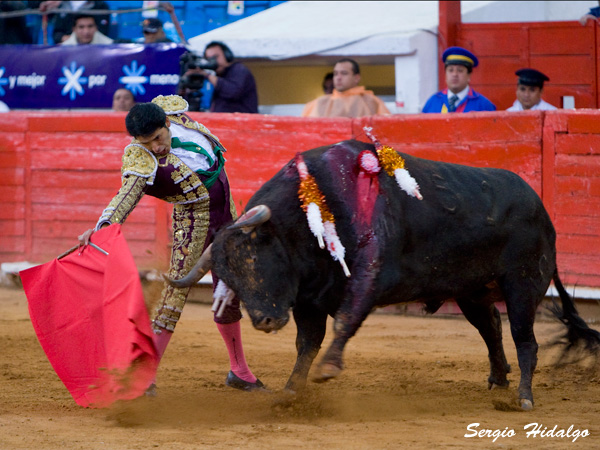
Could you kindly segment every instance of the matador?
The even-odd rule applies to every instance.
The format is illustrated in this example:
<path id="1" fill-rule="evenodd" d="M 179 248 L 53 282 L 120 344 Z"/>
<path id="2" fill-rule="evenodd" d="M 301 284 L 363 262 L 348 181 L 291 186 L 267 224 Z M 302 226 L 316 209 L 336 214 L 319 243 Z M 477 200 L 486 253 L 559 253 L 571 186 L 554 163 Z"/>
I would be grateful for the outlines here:
<path id="1" fill-rule="evenodd" d="M 169 273 L 169 278 L 181 278 L 193 267 L 220 227 L 237 217 L 224 164 L 224 148 L 217 137 L 204 126 L 187 116 L 188 104 L 181 96 L 157 96 L 151 103 L 139 103 L 132 108 L 126 118 L 126 127 L 133 140 L 125 148 L 121 167 L 122 187 L 103 212 L 95 228 L 87 231 L 78 238 L 85 245 L 94 231 L 114 223 L 123 223 L 144 195 L 149 195 L 173 204 L 172 226 L 173 242 Z M 214 319 L 228 349 L 231 369 L 226 379 L 226 385 L 243 390 L 264 389 L 264 385 L 253 375 L 246 362 L 242 346 L 240 321 L 241 313 L 239 300 L 234 298 L 219 317 L 216 313 Z M 152 318 L 152 324 L 158 356 L 162 358 L 187 299 L 189 288 L 175 288 L 165 283 L 160 300 Z M 156 386 L 154 382 L 147 391 L 148 395 L 156 395 Z M 218 281 L 213 274 L 213 289 Z"/>

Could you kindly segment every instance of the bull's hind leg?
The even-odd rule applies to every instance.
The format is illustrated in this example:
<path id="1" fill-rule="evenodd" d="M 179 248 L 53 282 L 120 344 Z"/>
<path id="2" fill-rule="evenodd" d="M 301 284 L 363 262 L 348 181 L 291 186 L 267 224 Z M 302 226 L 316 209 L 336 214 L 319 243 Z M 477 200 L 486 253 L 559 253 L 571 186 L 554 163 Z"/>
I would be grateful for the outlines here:
<path id="1" fill-rule="evenodd" d="M 521 373 L 520 382 L 518 389 L 520 407 L 525 410 L 531 410 L 533 406 L 532 381 L 534 371 L 537 364 L 537 353 L 538 347 L 533 330 L 536 310 L 544 294 L 540 289 L 541 285 L 537 285 L 529 277 L 513 276 L 506 276 L 501 286 L 505 298 L 512 336 L 515 343 L 518 361 Z"/>
<path id="2" fill-rule="evenodd" d="M 503 348 L 502 337 L 501 319 L 500 314 L 494 303 L 494 299 L 491 292 L 487 287 L 467 297 L 456 298 L 456 300 L 463 313 L 467 319 L 479 332 L 487 346 L 490 365 L 490 374 L 488 380 L 488 386 L 491 390 L 494 386 L 503 387 L 507 387 L 509 383 L 507 379 L 507 375 L 510 371 L 510 366 L 507 362 Z"/>

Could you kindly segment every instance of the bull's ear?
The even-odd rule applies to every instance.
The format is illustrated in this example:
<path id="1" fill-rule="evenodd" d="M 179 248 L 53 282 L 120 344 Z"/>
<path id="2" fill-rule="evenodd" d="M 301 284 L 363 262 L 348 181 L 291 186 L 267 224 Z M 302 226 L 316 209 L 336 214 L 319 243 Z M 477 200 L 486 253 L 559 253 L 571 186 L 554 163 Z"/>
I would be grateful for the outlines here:
<path id="1" fill-rule="evenodd" d="M 228 229 L 242 229 L 243 232 L 247 234 L 251 231 L 257 226 L 269 220 L 271 216 L 271 211 L 268 206 L 264 205 L 259 205 L 252 208 L 247 212 L 240 217 L 234 224 L 228 227 Z"/>

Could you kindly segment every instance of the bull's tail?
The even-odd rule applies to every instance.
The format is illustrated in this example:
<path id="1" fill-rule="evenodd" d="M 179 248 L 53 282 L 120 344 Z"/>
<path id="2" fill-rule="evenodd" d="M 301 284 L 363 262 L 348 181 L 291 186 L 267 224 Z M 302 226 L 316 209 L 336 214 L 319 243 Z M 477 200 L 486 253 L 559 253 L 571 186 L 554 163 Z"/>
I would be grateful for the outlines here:
<path id="1" fill-rule="evenodd" d="M 553 315 L 567 327 L 567 332 L 551 343 L 564 346 L 557 362 L 557 366 L 563 364 L 570 359 L 571 354 L 579 352 L 579 357 L 582 358 L 591 354 L 597 359 L 600 353 L 600 333 L 588 326 L 578 313 L 573 300 L 564 287 L 560 279 L 557 270 L 552 277 L 562 303 L 562 307 L 555 302 L 549 308 Z"/>

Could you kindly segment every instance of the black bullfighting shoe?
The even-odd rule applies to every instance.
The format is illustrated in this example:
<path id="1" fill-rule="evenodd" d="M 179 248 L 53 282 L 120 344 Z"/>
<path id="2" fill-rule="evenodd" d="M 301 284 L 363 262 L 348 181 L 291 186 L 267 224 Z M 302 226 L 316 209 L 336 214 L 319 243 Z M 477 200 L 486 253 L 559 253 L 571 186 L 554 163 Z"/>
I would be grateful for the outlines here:
<path id="1" fill-rule="evenodd" d="M 230 371 L 227 377 L 226 381 L 226 385 L 233 388 L 246 391 L 267 391 L 263 383 L 257 378 L 256 382 L 253 383 L 243 380 Z"/>

